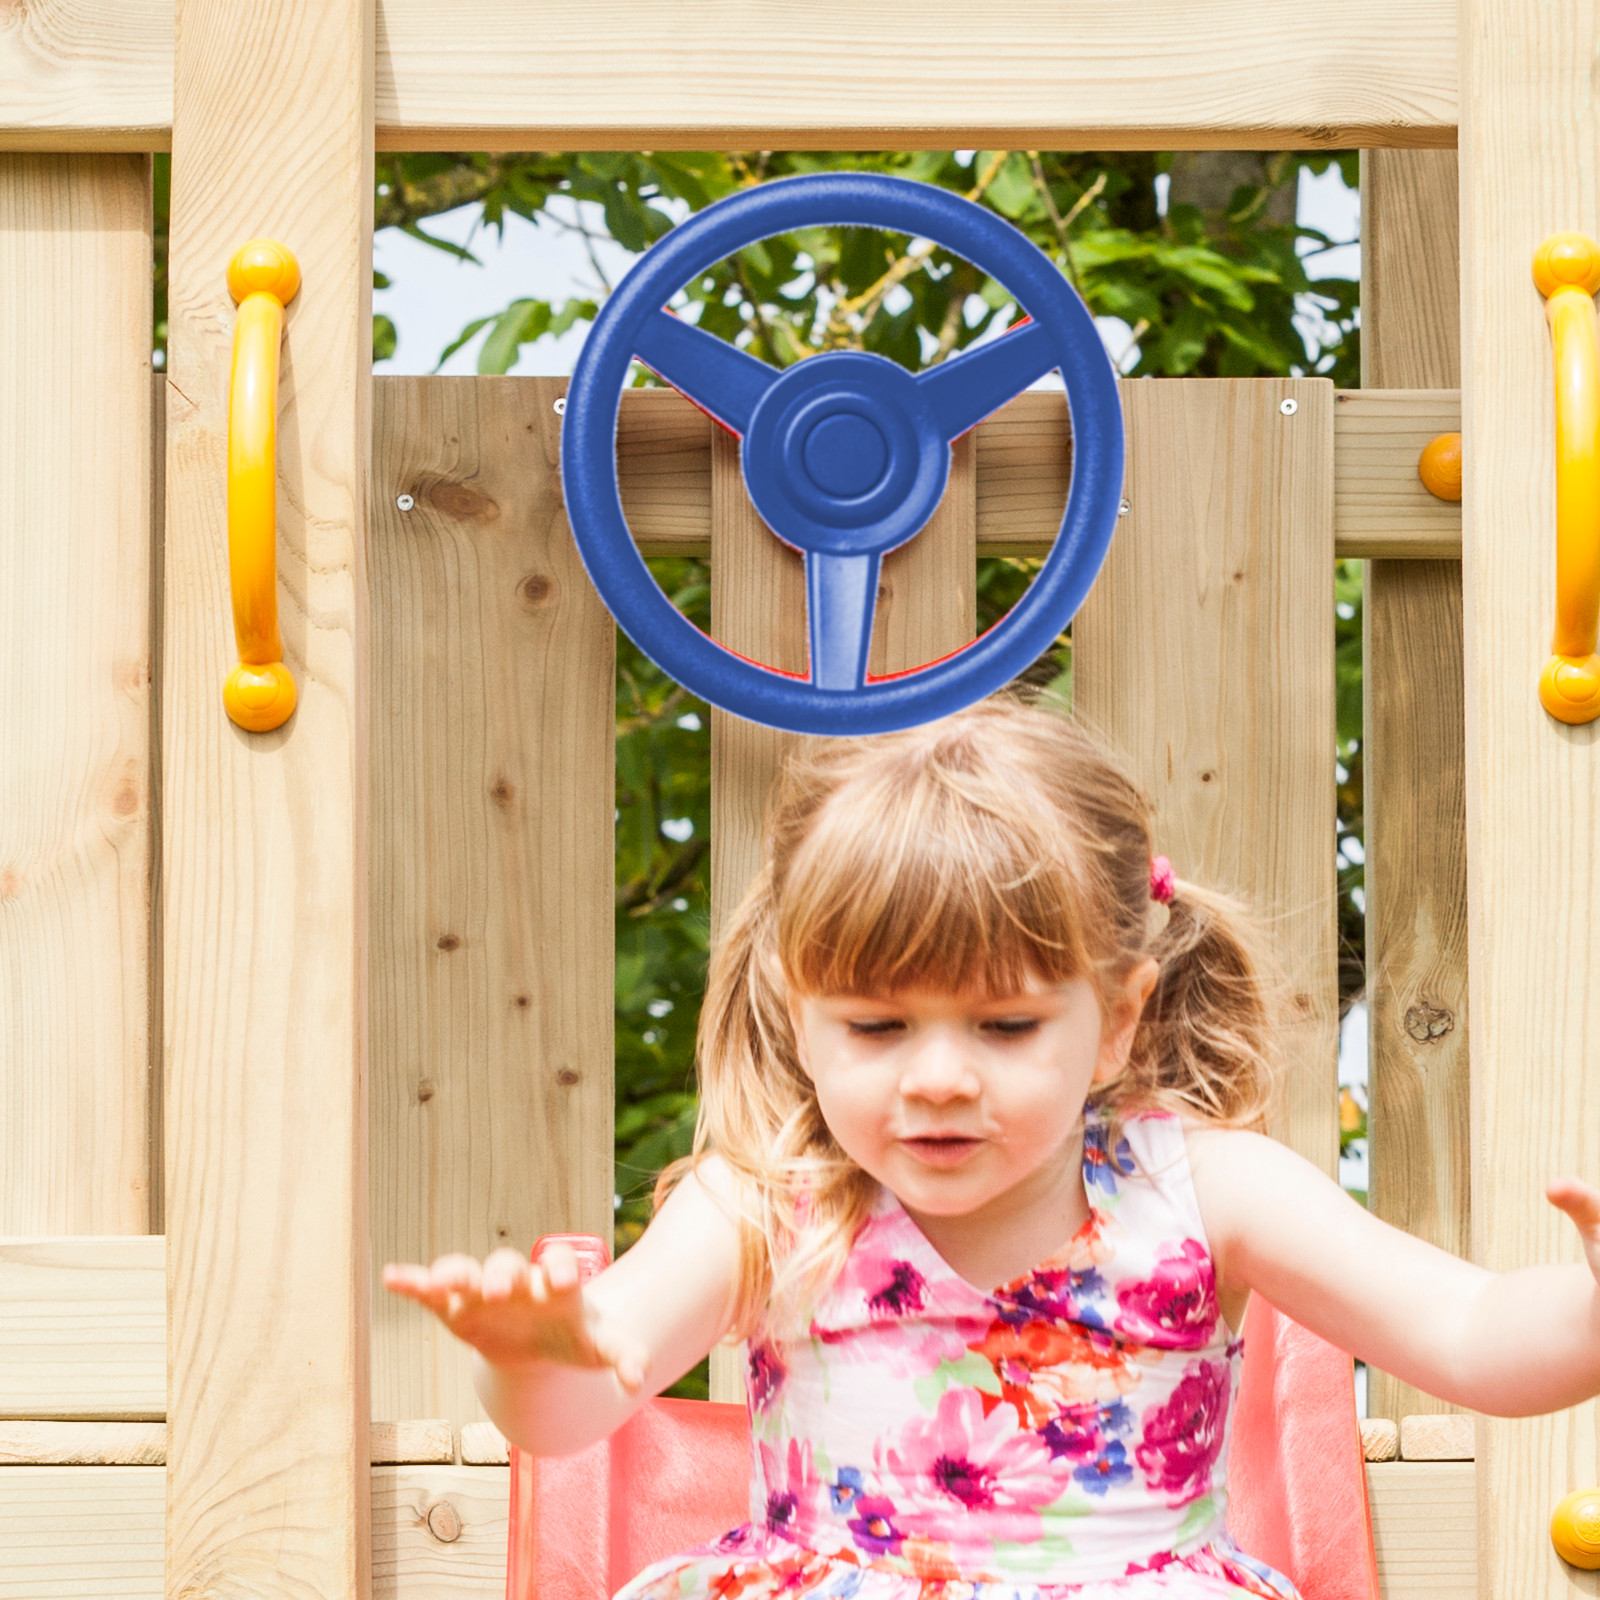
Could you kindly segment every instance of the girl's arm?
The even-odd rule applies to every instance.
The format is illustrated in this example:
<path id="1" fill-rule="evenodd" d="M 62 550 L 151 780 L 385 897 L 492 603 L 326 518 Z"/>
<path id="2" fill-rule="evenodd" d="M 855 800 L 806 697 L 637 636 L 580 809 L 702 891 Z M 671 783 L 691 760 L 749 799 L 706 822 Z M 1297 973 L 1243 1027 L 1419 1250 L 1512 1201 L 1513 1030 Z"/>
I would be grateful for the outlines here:
<path id="1" fill-rule="evenodd" d="M 728 1330 L 739 1243 L 729 1174 L 714 1157 L 680 1183 L 634 1247 L 596 1278 L 581 1286 L 572 1252 L 553 1247 L 538 1267 L 512 1249 L 496 1251 L 481 1265 L 467 1256 L 444 1256 L 429 1266 L 391 1266 L 384 1271 L 385 1286 L 431 1309 L 450 1330 L 474 1346 L 474 1383 L 490 1416 L 509 1441 L 536 1455 L 568 1454 L 612 1433 L 646 1400 L 688 1372 Z"/>
<path id="2" fill-rule="evenodd" d="M 1224 1303 L 1252 1290 L 1326 1340 L 1449 1403 L 1501 1416 L 1524 1416 L 1561 1409 L 1600 1394 L 1600 1192 L 1574 1179 L 1551 1183 L 1546 1194 L 1579 1228 L 1588 1266 L 1533 1266 L 1495 1275 L 1379 1221 L 1309 1163 L 1274 1140 L 1238 1130 L 1192 1127 L 1188 1134 L 1191 1168 Z"/>

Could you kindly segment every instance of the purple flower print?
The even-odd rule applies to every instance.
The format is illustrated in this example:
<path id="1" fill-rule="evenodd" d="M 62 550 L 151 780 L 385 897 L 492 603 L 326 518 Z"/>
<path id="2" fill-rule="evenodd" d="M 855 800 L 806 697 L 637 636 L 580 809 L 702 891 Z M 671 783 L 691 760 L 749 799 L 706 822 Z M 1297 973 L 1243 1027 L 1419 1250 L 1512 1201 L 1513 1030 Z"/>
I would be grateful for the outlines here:
<path id="1" fill-rule="evenodd" d="M 868 1296 L 867 1304 L 871 1310 L 901 1316 L 923 1309 L 925 1302 L 926 1281 L 910 1262 L 897 1259 L 890 1262 L 887 1281 Z"/>
<path id="2" fill-rule="evenodd" d="M 1167 1495 L 1173 1508 L 1188 1504 L 1210 1491 L 1212 1471 L 1224 1444 L 1231 1385 L 1230 1367 L 1221 1361 L 1192 1361 L 1164 1405 L 1146 1414 L 1142 1439 L 1134 1454 L 1150 1488 Z"/>
<path id="3" fill-rule="evenodd" d="M 1108 1129 L 1102 1124 L 1090 1123 L 1085 1126 L 1084 1138 L 1083 1171 L 1086 1184 L 1102 1189 L 1108 1194 L 1116 1194 L 1118 1175 L 1127 1176 L 1133 1169 L 1131 1146 L 1125 1138 L 1119 1139 L 1113 1152 L 1109 1145 Z"/>
<path id="4" fill-rule="evenodd" d="M 1110 1404 L 1083 1403 L 1066 1406 L 1039 1431 L 1053 1459 L 1071 1461 L 1081 1465 L 1095 1460 L 1103 1453 L 1108 1443 L 1128 1434 L 1135 1424 L 1134 1414 L 1126 1402 L 1119 1400 Z"/>
<path id="5" fill-rule="evenodd" d="M 750 1344 L 747 1358 L 749 1399 L 753 1410 L 764 1411 L 787 1376 L 787 1370 L 777 1350 L 769 1343 L 759 1342 Z"/>
<path id="6" fill-rule="evenodd" d="M 1051 1267 L 1036 1270 L 1017 1286 L 996 1296 L 998 1315 L 1004 1321 L 1019 1326 L 1037 1317 L 1074 1321 L 1094 1328 L 1105 1328 L 1105 1318 L 1093 1302 L 1107 1296 L 1107 1286 L 1101 1273 L 1093 1267 L 1081 1270 Z"/>
<path id="7" fill-rule="evenodd" d="M 1112 1488 L 1131 1482 L 1134 1468 L 1127 1460 L 1124 1445 L 1120 1440 L 1104 1439 L 1091 1459 L 1074 1468 L 1073 1479 L 1092 1495 L 1103 1496 Z"/>
<path id="8" fill-rule="evenodd" d="M 1157 1262 L 1149 1279 L 1119 1284 L 1117 1295 L 1119 1310 L 1115 1328 L 1143 1345 L 1182 1350 L 1202 1348 L 1210 1339 L 1218 1317 L 1213 1264 L 1204 1245 L 1190 1238 Z"/>
<path id="9" fill-rule="evenodd" d="M 865 1486 L 861 1471 L 857 1468 L 848 1466 L 839 1469 L 833 1483 L 828 1486 L 832 1509 L 836 1512 L 844 1512 L 855 1507 L 860 1500 Z"/>
<path id="10" fill-rule="evenodd" d="M 892 1501 L 876 1496 L 866 1496 L 859 1499 L 855 1506 L 856 1514 L 848 1524 L 857 1546 L 873 1555 L 898 1554 L 905 1534 L 895 1525 L 896 1511 Z"/>
<path id="11" fill-rule="evenodd" d="M 904 1532 L 947 1538 L 951 1516 L 962 1511 L 981 1511 L 988 1536 L 1006 1542 L 1029 1542 L 1041 1536 L 1038 1508 L 1058 1498 L 1061 1484 L 1051 1469 L 1048 1448 L 1036 1434 L 1019 1431 L 1015 1408 L 1002 1403 L 985 1416 L 983 1394 L 962 1386 L 946 1391 L 933 1418 L 912 1420 L 900 1433 L 898 1447 L 887 1449 L 887 1467 L 900 1487 L 898 1525 Z"/>
<path id="12" fill-rule="evenodd" d="M 765 1518 L 768 1531 L 782 1534 L 793 1520 L 797 1505 L 797 1497 L 790 1491 L 776 1491 L 768 1494 Z"/>

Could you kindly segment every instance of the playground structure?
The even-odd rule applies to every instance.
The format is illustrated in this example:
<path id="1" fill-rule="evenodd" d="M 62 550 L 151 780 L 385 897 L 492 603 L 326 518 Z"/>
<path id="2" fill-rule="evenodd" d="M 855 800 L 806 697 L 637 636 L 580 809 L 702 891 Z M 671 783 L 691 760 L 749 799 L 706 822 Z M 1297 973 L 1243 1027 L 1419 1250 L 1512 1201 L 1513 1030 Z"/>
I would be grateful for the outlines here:
<path id="1" fill-rule="evenodd" d="M 1068 1 L 987 12 L 981 42 L 949 3 L 851 12 L 834 38 L 813 7 L 535 7 L 512 0 L 36 0 L 0 21 L 0 589 L 6 642 L 0 785 L 0 1460 L 0 1595 L 488 1596 L 503 1593 L 508 1470 L 479 1419 L 459 1352 L 409 1308 L 375 1299 L 369 1262 L 610 1227 L 613 624 L 585 577 L 561 513 L 559 380 L 370 377 L 372 148 L 1363 148 L 1363 390 L 1314 379 L 1124 383 L 1128 511 L 1074 633 L 1076 702 L 1132 759 L 1159 804 L 1161 848 L 1185 871 L 1236 886 L 1271 915 L 1296 988 L 1284 1139 L 1329 1169 L 1336 1161 L 1333 577 L 1335 556 L 1366 558 L 1366 760 L 1375 1207 L 1404 1226 L 1498 1268 L 1572 1253 L 1544 1178 L 1600 1171 L 1600 968 L 1588 946 L 1600 899 L 1600 754 L 1594 725 L 1552 721 L 1536 694 L 1556 612 L 1556 429 L 1544 305 L 1529 266 L 1548 234 L 1600 230 L 1592 9 L 1576 0 L 1195 1 L 1181 8 Z M 1370 1409 L 1410 1438 L 1368 1473 L 1384 1595 L 1542 1597 L 1595 1592 L 1551 1551 L 1552 1509 L 1600 1477 L 1600 1411 L 1469 1425 L 1377 1374 Z M 299 706 L 275 733 L 236 728 L 219 693 L 234 657 L 224 514 L 234 252 L 260 235 L 285 241 L 303 274 L 286 316 L 277 442 L 278 607 Z M 977 553 L 1042 552 L 1057 531 L 1070 466 L 1060 397 L 1026 394 L 956 445 L 945 501 L 918 541 L 885 559 L 873 671 L 934 660 L 971 637 Z M 733 441 L 673 393 L 629 394 L 617 454 L 628 518 L 643 550 L 710 552 L 716 637 L 778 668 L 804 666 L 801 577 L 744 498 Z M 780 734 L 720 716 L 713 727 L 713 900 L 724 911 L 747 881 Z M 169 372 L 149 376 L 150 149 L 172 149 Z M 1431 497 L 1415 474 L 1424 444 L 1461 429 L 1462 505 Z"/>

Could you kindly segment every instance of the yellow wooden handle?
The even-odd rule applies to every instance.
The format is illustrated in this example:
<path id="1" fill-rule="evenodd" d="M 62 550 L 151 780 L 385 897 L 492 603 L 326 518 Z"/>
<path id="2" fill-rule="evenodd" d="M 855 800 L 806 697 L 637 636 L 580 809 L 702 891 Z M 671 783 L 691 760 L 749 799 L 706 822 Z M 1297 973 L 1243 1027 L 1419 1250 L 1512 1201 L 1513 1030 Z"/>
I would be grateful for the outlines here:
<path id="1" fill-rule="evenodd" d="M 297 689 L 284 661 L 278 625 L 276 541 L 276 423 L 280 345 L 286 305 L 300 288 L 300 271 L 294 255 L 281 243 L 258 239 L 243 245 L 229 264 L 226 282 L 238 308 L 231 375 L 228 444 L 228 532 L 232 609 L 239 661 L 224 683 L 224 703 L 231 721 L 250 732 L 266 732 L 281 726 L 294 711 Z"/>
<path id="2" fill-rule="evenodd" d="M 1551 657 L 1541 673 L 1539 689 L 1542 704 L 1552 716 L 1566 723 L 1585 723 L 1600 717 L 1600 658 L 1596 654 L 1600 609 L 1600 333 L 1593 296 L 1600 287 L 1600 245 L 1578 233 L 1559 233 L 1545 240 L 1534 258 L 1533 276 L 1544 297 L 1553 344 L 1556 397 L 1556 618 Z"/>

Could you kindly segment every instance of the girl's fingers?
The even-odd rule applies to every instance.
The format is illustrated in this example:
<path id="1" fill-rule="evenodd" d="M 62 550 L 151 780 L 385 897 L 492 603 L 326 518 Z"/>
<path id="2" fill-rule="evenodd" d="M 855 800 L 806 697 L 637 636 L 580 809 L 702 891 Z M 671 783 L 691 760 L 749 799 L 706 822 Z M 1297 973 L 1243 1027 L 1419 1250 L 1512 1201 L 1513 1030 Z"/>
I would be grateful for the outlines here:
<path id="1" fill-rule="evenodd" d="M 1547 1186 L 1547 1197 L 1551 1203 L 1564 1212 L 1585 1235 L 1600 1239 L 1600 1191 L 1579 1179 L 1564 1178 L 1551 1181 Z"/>
<path id="2" fill-rule="evenodd" d="M 568 1245 L 553 1242 L 542 1254 L 539 1263 L 550 1289 L 557 1294 L 565 1294 L 579 1287 L 580 1277 L 576 1255 Z"/>
<path id="3" fill-rule="evenodd" d="M 531 1294 L 531 1276 L 527 1258 L 519 1251 L 509 1248 L 501 1248 L 493 1252 L 484 1262 L 482 1272 L 482 1295 L 485 1302 L 500 1302 Z"/>

